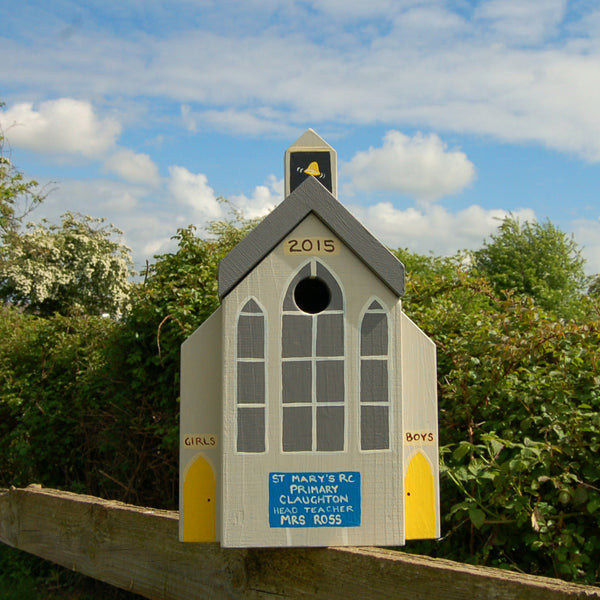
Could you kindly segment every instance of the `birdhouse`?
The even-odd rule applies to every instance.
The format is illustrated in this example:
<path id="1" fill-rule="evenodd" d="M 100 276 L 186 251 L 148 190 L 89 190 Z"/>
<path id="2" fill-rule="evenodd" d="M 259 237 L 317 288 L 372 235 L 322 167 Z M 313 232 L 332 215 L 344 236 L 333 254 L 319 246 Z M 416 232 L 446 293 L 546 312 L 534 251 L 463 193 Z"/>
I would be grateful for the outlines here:
<path id="1" fill-rule="evenodd" d="M 218 269 L 220 306 L 181 346 L 180 539 L 185 542 L 218 541 L 225 547 L 329 546 L 360 545 L 399 546 L 409 539 L 437 538 L 440 534 L 438 470 L 438 448 L 435 345 L 403 312 L 404 266 L 348 212 L 316 175 L 335 165 L 334 151 L 310 129 L 286 153 L 286 187 L 295 168 L 311 171 L 272 212 L 223 259 Z M 290 160 L 307 139 L 312 144 L 301 160 Z M 319 162 L 326 154 L 331 158 L 324 166 Z"/>

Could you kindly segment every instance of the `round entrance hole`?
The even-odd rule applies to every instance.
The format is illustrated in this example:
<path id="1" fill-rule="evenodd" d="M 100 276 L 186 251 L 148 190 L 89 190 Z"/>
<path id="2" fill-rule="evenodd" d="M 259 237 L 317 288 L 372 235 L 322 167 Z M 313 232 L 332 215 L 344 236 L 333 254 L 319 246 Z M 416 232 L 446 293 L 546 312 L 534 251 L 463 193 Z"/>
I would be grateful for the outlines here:
<path id="1" fill-rule="evenodd" d="M 306 313 L 313 314 L 320 313 L 328 307 L 331 299 L 331 294 L 328 286 L 322 279 L 315 277 L 307 277 L 298 282 L 294 290 L 294 300 L 299 309 Z"/>

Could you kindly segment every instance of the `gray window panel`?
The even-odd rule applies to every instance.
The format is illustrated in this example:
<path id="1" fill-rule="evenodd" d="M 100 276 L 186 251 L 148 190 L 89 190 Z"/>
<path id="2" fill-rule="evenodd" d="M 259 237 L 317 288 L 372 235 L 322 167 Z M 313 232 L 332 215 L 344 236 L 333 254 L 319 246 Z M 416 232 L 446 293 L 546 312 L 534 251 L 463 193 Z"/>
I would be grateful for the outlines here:
<path id="1" fill-rule="evenodd" d="M 282 399 L 283 403 L 311 403 L 312 399 L 312 365 L 310 361 L 286 361 L 282 363 Z"/>
<path id="2" fill-rule="evenodd" d="M 265 452 L 265 416 L 263 407 L 238 407 L 238 425 L 237 452 Z"/>
<path id="3" fill-rule="evenodd" d="M 319 406 L 317 409 L 317 451 L 342 451 L 344 448 L 344 406 Z"/>
<path id="4" fill-rule="evenodd" d="M 361 372 L 360 395 L 362 402 L 386 402 L 389 400 L 388 395 L 388 372 L 386 360 L 361 360 Z"/>
<path id="5" fill-rule="evenodd" d="M 238 358 L 264 358 L 264 343 L 265 339 L 264 324 L 264 316 L 258 316 L 240 315 L 238 322 L 238 344 L 237 353 Z"/>
<path id="6" fill-rule="evenodd" d="M 379 302 L 375 301 L 373 301 L 368 308 L 368 310 L 380 310 L 383 308 Z"/>
<path id="7" fill-rule="evenodd" d="M 250 299 L 243 307 L 241 312 L 250 313 L 262 314 L 263 311 L 261 309 L 257 303 L 254 299 Z"/>
<path id="8" fill-rule="evenodd" d="M 310 407 L 284 407 L 283 412 L 283 450 L 286 452 L 301 451 L 308 451 L 312 450 L 312 408 Z"/>
<path id="9" fill-rule="evenodd" d="M 310 264 L 306 264 L 295 276 L 287 289 L 283 304 L 283 310 L 288 311 L 298 310 L 294 300 L 294 293 L 296 286 L 298 282 L 310 276 L 311 273 Z"/>
<path id="10" fill-rule="evenodd" d="M 317 402 L 344 403 L 344 363 L 341 359 L 340 361 L 317 361 L 316 366 L 316 388 Z"/>
<path id="11" fill-rule="evenodd" d="M 312 316 L 301 314 L 295 315 L 283 315 L 282 328 L 282 358 L 299 357 L 307 357 L 312 355 Z"/>
<path id="12" fill-rule="evenodd" d="M 380 313 L 367 313 L 364 315 L 361 327 L 361 356 L 380 356 L 387 355 L 388 351 L 388 336 L 387 315 Z"/>
<path id="13" fill-rule="evenodd" d="M 316 356 L 344 356 L 344 323 L 342 314 L 321 314 L 316 317 L 317 323 Z"/>
<path id="14" fill-rule="evenodd" d="M 244 362 L 238 361 L 237 366 L 237 402 L 241 404 L 261 403 L 265 403 L 265 365 L 263 361 L 255 362 Z"/>
<path id="15" fill-rule="evenodd" d="M 329 287 L 331 295 L 331 299 L 327 309 L 331 310 L 343 310 L 343 294 L 337 282 L 330 272 L 326 268 L 321 262 L 317 262 L 316 273 L 317 277 L 321 278 Z"/>
<path id="16" fill-rule="evenodd" d="M 366 450 L 389 449 L 389 429 L 388 406 L 361 406 L 361 449 Z"/>

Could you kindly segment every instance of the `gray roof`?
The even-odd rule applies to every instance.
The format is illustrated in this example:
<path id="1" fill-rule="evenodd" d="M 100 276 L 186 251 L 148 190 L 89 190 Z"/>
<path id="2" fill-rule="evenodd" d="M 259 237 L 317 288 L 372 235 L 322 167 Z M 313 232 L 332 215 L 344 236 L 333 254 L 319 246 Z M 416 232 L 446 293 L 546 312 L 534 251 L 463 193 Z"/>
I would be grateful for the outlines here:
<path id="1" fill-rule="evenodd" d="M 310 213 L 318 217 L 398 298 L 404 294 L 404 265 L 384 246 L 313 177 L 309 177 L 270 213 L 236 246 L 223 258 L 219 265 L 218 281 L 219 285 L 219 298 L 223 298 Z"/>

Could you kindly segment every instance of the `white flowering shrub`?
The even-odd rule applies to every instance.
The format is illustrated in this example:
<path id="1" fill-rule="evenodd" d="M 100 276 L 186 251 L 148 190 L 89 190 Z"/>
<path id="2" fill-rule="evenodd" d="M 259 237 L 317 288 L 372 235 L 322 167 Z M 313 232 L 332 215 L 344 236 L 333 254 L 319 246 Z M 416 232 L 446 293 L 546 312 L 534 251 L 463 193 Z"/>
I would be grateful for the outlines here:
<path id="1" fill-rule="evenodd" d="M 101 315 L 106 314 L 116 317 L 126 312 L 129 304 L 130 285 L 129 281 L 132 265 L 129 249 L 120 242 L 121 232 L 103 219 L 68 212 L 62 216 L 61 225 L 54 225 L 45 220 L 38 224 L 29 224 L 24 232 L 6 237 L 0 260 L 0 293 L 6 301 L 25 308 L 29 312 L 45 315 L 56 313 Z"/>

